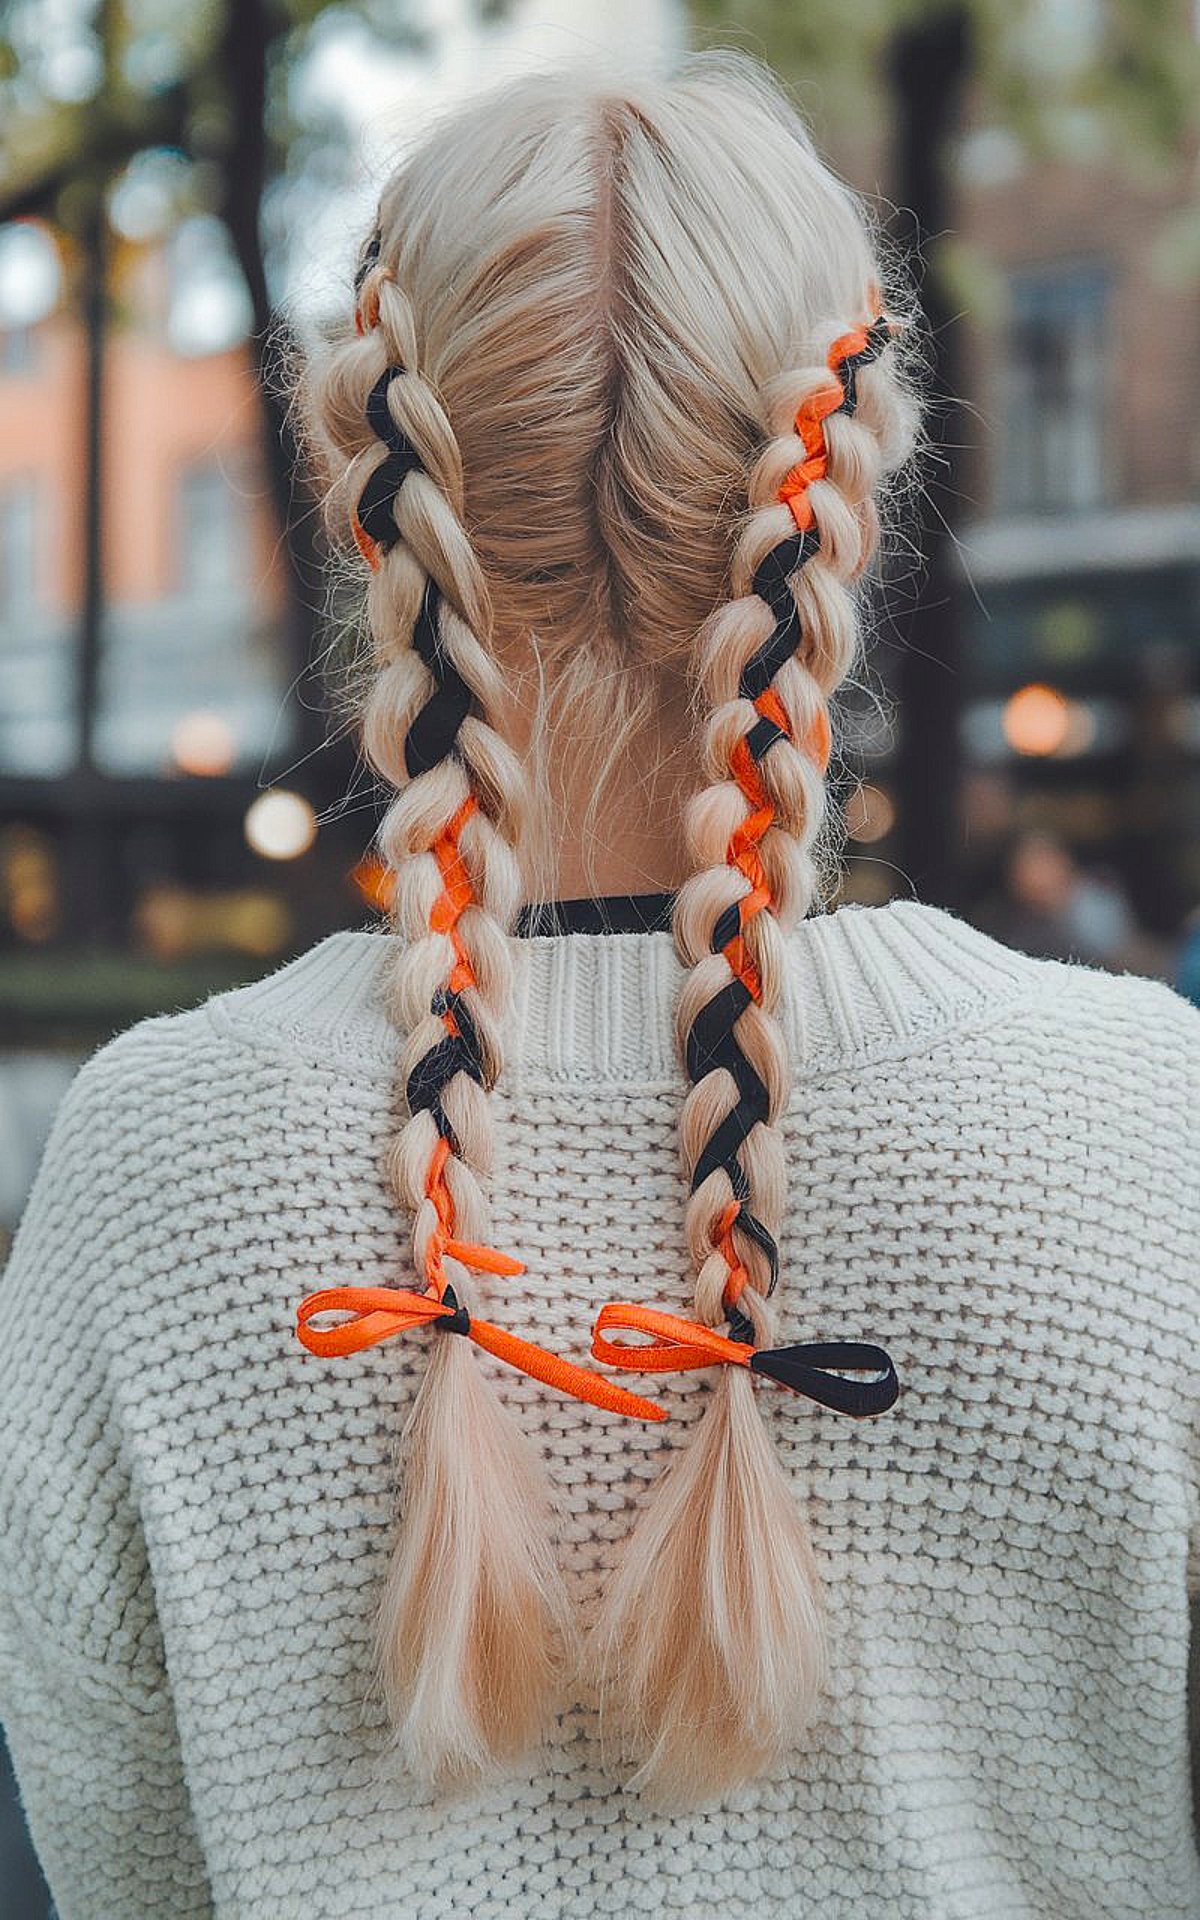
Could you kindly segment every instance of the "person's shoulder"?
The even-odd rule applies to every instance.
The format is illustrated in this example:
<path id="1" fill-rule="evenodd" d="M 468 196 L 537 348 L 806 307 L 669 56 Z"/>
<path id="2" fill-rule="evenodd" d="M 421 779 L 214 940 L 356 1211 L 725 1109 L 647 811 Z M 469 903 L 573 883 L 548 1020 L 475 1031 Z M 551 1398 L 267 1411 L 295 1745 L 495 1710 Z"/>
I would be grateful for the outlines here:
<path id="1" fill-rule="evenodd" d="M 98 1046 L 77 1068 L 59 1100 L 42 1153 L 39 1172 L 43 1182 L 52 1170 L 62 1179 L 86 1171 L 94 1190 L 108 1167 L 117 1168 L 139 1138 L 155 1132 L 163 1095 L 186 1099 L 205 1058 L 220 1050 L 204 1005 L 144 1017 L 124 1028 Z"/>
<path id="2" fill-rule="evenodd" d="M 1057 971 L 1062 995 L 1072 1013 L 1096 1023 L 1097 1027 L 1136 1033 L 1170 1053 L 1180 1050 L 1194 1060 L 1200 1052 L 1200 1009 L 1165 980 L 1079 961 L 1044 963 Z"/>
<path id="3" fill-rule="evenodd" d="M 1013 1004 L 1011 1018 L 1043 1056 L 1047 1070 L 1074 1060 L 1103 1097 L 1158 1106 L 1165 1121 L 1182 1114 L 1185 1105 L 1194 1115 L 1200 1102 L 1200 1010 L 1165 980 L 1077 958 L 1064 960 L 1019 954 L 988 934 L 971 927 L 962 937 L 974 956 L 990 959 L 1003 954 L 1016 964 L 1022 987 Z M 949 917 L 939 909 L 919 908 L 917 913 L 944 921 Z"/>
<path id="4" fill-rule="evenodd" d="M 269 1097 L 269 1056 L 287 1073 L 322 1004 L 322 978 L 330 978 L 331 948 L 335 958 L 341 941 L 368 941 L 369 935 L 328 936 L 287 960 L 268 975 L 214 993 L 195 1005 L 145 1016 L 106 1039 L 80 1063 L 60 1098 L 38 1163 L 42 1185 L 85 1182 L 93 1195 L 109 1184 L 127 1188 L 130 1169 L 151 1159 L 167 1172 L 175 1139 L 193 1137 L 197 1114 L 215 1116 L 233 1101 L 249 1123 L 256 1100 Z"/>
<path id="5" fill-rule="evenodd" d="M 217 991 L 195 1005 L 144 1017 L 107 1039 L 80 1065 L 60 1105 L 60 1111 L 93 1109 L 106 1103 L 138 1104 L 158 1085 L 176 1090 L 186 1086 L 192 1075 L 206 1076 L 228 1062 L 228 1056 L 248 1048 L 273 1053 L 318 1054 L 322 1035 L 375 1010 L 385 942 L 376 928 L 339 930 L 320 938 L 263 975 Z"/>
<path id="6" fill-rule="evenodd" d="M 847 906 L 805 921 L 792 945 L 793 976 L 810 1037 L 807 1051 L 889 1055 L 941 1044 L 962 1045 L 970 1034 L 994 1028 L 999 1046 L 1009 1033 L 1015 1053 L 1038 1049 L 1047 1066 L 1073 1053 L 1100 1072 L 1140 1073 L 1145 1082 L 1164 1080 L 1169 1087 L 1200 1072 L 1200 1010 L 1164 981 L 1085 962 L 1032 956 L 979 928 L 957 911 L 908 898 L 876 906 Z"/>
<path id="7" fill-rule="evenodd" d="M 214 996 L 205 1009 L 213 1029 L 226 1043 L 270 1055 L 287 1057 L 320 1072 L 376 1079 L 385 1073 L 399 1043 L 386 1004 L 387 965 L 396 948 L 396 938 L 384 920 L 364 926 L 336 930 L 320 939 L 271 972 L 247 984 Z"/>

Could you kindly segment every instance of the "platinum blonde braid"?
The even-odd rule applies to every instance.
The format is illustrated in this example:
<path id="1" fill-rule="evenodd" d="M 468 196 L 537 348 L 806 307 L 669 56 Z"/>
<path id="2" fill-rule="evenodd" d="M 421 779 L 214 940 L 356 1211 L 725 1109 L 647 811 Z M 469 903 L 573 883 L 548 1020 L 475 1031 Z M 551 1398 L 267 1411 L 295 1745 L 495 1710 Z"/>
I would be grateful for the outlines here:
<path id="1" fill-rule="evenodd" d="M 522 768 L 490 721 L 504 691 L 485 645 L 492 619 L 486 584 L 463 524 L 463 473 L 456 437 L 437 395 L 422 375 L 411 306 L 389 268 L 369 255 L 360 284 L 360 339 L 346 345 L 328 367 L 324 397 L 326 431 L 349 459 L 330 499 L 330 514 L 349 526 L 373 567 L 367 609 L 377 668 L 363 718 L 364 749 L 373 768 L 397 790 L 377 834 L 395 880 L 390 919 L 398 938 L 388 989 L 389 1011 L 405 1037 L 401 1069 L 408 1111 L 387 1158 L 396 1197 L 413 1212 L 413 1258 L 430 1294 L 468 1315 L 472 1303 L 468 1267 L 484 1265 L 488 1212 L 482 1184 L 492 1165 L 493 1117 L 489 1095 L 503 1064 L 502 1030 L 512 994 L 508 930 L 522 898 L 518 854 L 526 808 Z M 431 1778 L 477 1774 L 528 1746 L 544 1724 L 575 1634 L 552 1547 L 548 1490 L 533 1450 L 500 1404 L 463 1339 L 437 1339 L 404 1433 L 407 1450 L 402 1522 L 376 1616 L 376 1670 L 405 1762 Z"/>
<path id="2" fill-rule="evenodd" d="M 919 409 L 891 350 L 860 360 L 871 319 L 845 337 L 878 270 L 870 217 L 818 156 L 804 125 L 769 73 L 742 55 L 687 55 L 670 76 L 614 81 L 583 67 L 524 78 L 445 117 L 391 176 L 381 198 L 381 236 L 361 268 L 362 339 L 336 349 L 315 383 L 317 432 L 333 454 L 334 518 L 371 560 L 372 685 L 360 696 L 371 763 L 399 789 L 380 834 L 394 874 L 398 955 L 388 1003 L 404 1038 L 405 1121 L 388 1160 L 397 1194 L 411 1210 L 424 1296 L 349 1288 L 367 1322 L 462 1331 L 505 1356 L 498 1331 L 460 1305 L 472 1271 L 512 1272 L 488 1247 L 484 1205 L 526 790 L 498 731 L 502 681 L 512 694 L 514 738 L 545 744 L 546 771 L 577 797 L 581 763 L 599 770 L 584 824 L 599 831 L 647 770 L 674 789 L 676 768 L 703 766 L 703 790 L 660 816 L 672 844 L 685 811 L 690 867 L 674 920 L 686 974 L 677 1014 L 690 1091 L 679 1105 L 695 1320 L 615 1302 L 600 1308 L 591 1351 L 607 1367 L 720 1367 L 709 1410 L 673 1456 L 602 1595 L 588 1660 L 639 1761 L 634 1780 L 656 1799 L 694 1804 L 770 1766 L 813 1716 L 827 1656 L 814 1548 L 753 1401 L 751 1370 L 852 1415 L 882 1411 L 897 1385 L 883 1349 L 840 1340 L 773 1349 L 775 1248 L 786 1206 L 781 1124 L 792 1078 L 779 1020 L 788 932 L 814 897 L 831 701 L 858 644 L 854 582 L 875 541 L 875 484 L 910 453 Z M 438 1335 L 411 1429 L 405 1526 L 379 1631 L 395 1721 L 429 1771 L 471 1771 L 524 1742 L 569 1655 L 570 1632 L 544 1545 L 545 1487 L 514 1443 L 464 1344 Z M 525 1371 L 609 1409 L 653 1420 L 664 1412 L 601 1375 L 526 1346 Z M 382 1333 L 322 1329 L 319 1351 L 350 1352 Z M 551 867 L 563 823 L 542 795 L 538 826 Z M 606 1324 L 652 1334 L 651 1348 L 603 1339 Z M 438 1509 L 456 1516 L 445 1561 L 434 1534 Z"/>
<path id="3" fill-rule="evenodd" d="M 748 480 L 750 512 L 734 548 L 730 597 L 698 635 L 697 681 L 710 711 L 703 744 L 708 784 L 688 807 L 688 842 L 698 870 L 679 891 L 674 923 L 677 946 L 689 970 L 677 1007 L 677 1036 L 692 1084 L 681 1117 L 681 1150 L 691 1186 L 685 1230 L 697 1274 L 694 1312 L 701 1329 L 728 1321 L 731 1341 L 770 1351 L 787 1171 L 779 1125 L 792 1077 L 777 1013 L 786 973 L 785 936 L 808 910 L 818 880 L 812 850 L 823 823 L 830 742 L 829 700 L 854 665 L 859 633 L 852 584 L 871 556 L 878 528 L 873 498 L 895 435 L 887 427 L 889 375 L 877 364 L 889 342 L 883 322 L 831 339 L 824 362 L 783 372 L 764 393 L 764 413 L 774 434 Z M 759 1417 L 747 1366 L 726 1365 L 693 1439 L 672 1461 L 641 1516 L 596 1621 L 592 1649 L 606 1705 L 641 1761 L 633 1781 L 661 1803 L 686 1806 L 777 1762 L 814 1718 L 828 1665 L 822 1588 L 808 1527 Z M 885 1378 L 882 1393 L 861 1408 L 886 1406 L 894 1382 Z"/>

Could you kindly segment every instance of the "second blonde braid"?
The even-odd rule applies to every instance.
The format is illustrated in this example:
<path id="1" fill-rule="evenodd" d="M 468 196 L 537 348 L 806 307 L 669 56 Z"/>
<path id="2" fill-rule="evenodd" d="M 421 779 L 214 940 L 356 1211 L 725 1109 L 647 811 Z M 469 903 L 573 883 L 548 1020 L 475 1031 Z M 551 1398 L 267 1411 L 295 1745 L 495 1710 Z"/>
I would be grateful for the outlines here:
<path id="1" fill-rule="evenodd" d="M 678 1038 L 692 1084 L 681 1119 L 681 1148 L 691 1188 L 685 1227 L 696 1270 L 695 1324 L 616 1305 L 602 1312 L 595 1352 L 622 1365 L 648 1364 L 647 1349 L 614 1344 L 606 1330 L 622 1325 L 660 1334 L 652 1359 L 663 1366 L 699 1336 L 690 1365 L 726 1359 L 694 1438 L 672 1461 L 638 1523 L 593 1628 L 592 1655 L 606 1704 L 641 1759 L 634 1781 L 665 1804 L 687 1804 L 721 1791 L 776 1761 L 813 1718 L 827 1670 L 823 1596 L 808 1528 L 756 1410 L 750 1367 L 797 1385 L 796 1368 L 807 1370 L 806 1390 L 847 1412 L 881 1412 L 895 1397 L 895 1375 L 883 1350 L 840 1343 L 772 1352 L 779 1235 L 787 1174 L 779 1126 L 792 1076 L 777 1016 L 785 972 L 784 935 L 807 912 L 817 879 L 811 850 L 825 815 L 824 773 L 830 756 L 829 699 L 854 664 L 858 627 L 851 589 L 876 541 L 875 495 L 886 444 L 876 407 L 886 399 L 886 375 L 875 367 L 889 340 L 886 321 L 834 338 L 822 364 L 781 374 L 764 397 L 772 438 L 749 478 L 750 512 L 734 552 L 731 595 L 698 636 L 698 684 L 710 708 L 704 747 L 709 784 L 689 806 L 688 839 L 698 870 L 680 891 L 674 920 L 678 950 L 689 968 L 678 1006 Z M 880 1369 L 871 1387 L 824 1373 L 831 1366 Z M 705 1337 L 726 1320 L 730 1337 Z"/>

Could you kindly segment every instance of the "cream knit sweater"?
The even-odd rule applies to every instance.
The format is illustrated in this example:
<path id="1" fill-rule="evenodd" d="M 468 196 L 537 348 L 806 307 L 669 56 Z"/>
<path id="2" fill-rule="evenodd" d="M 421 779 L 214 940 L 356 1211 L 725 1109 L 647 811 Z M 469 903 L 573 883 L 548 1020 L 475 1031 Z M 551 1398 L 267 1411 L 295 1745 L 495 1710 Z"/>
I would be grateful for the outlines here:
<path id="1" fill-rule="evenodd" d="M 376 991 L 391 935 L 379 926 L 335 933 L 263 981 L 135 1026 L 93 1055 L 62 1103 L 0 1292 L 0 1700 L 27 1814 L 62 1920 L 418 1920 L 656 1915 L 839 1920 L 1200 1920 L 1200 1877 L 1189 1788 L 1188 1601 L 1199 1585 L 1200 1015 L 1165 985 L 1019 956 L 941 910 L 906 902 L 809 919 L 791 939 L 790 1214 L 782 1245 L 781 1338 L 847 1337 L 886 1345 L 903 1384 L 891 1413 L 856 1423 L 764 1382 L 758 1400 L 809 1514 L 833 1609 L 833 1680 L 819 1726 L 777 1773 L 692 1818 L 655 1817 L 599 1767 L 592 1703 L 581 1699 L 516 1777 L 448 1803 L 380 1773 L 380 1709 L 364 1698 L 370 1615 L 392 1533 L 392 1448 L 427 1358 L 415 1335 L 333 1362 L 305 1353 L 292 1331 L 299 1297 L 333 1282 L 405 1283 L 407 1236 L 380 1175 L 397 1050 Z M 549 936 L 519 943 L 519 1003 L 500 1105 L 494 1241 L 528 1260 L 521 1280 L 486 1282 L 493 1318 L 562 1352 L 585 1357 L 595 1310 L 612 1296 L 689 1309 L 676 1122 L 685 1087 L 670 1036 L 679 969 L 667 934 Z M 480 1355 L 544 1454 L 562 1505 L 562 1559 L 580 1604 L 596 1591 L 669 1447 L 683 1444 L 712 1377 L 671 1375 L 656 1388 L 673 1417 L 647 1428 L 566 1400 Z"/>

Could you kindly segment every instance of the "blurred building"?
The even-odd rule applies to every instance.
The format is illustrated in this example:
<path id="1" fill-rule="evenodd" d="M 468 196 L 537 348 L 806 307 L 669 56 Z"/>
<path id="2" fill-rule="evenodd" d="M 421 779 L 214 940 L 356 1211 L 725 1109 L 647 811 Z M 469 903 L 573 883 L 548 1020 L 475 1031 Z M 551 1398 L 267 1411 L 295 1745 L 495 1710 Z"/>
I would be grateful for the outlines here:
<path id="1" fill-rule="evenodd" d="M 1186 914 L 1200 899 L 1200 302 L 1196 298 L 1195 155 L 1155 168 L 1123 152 L 1119 165 L 1092 154 L 1087 121 L 1078 129 L 1080 156 L 1033 159 L 1010 134 L 987 126 L 968 133 L 959 151 L 961 299 L 969 317 L 965 380 L 975 426 L 964 478 L 970 507 L 961 530 L 969 683 L 965 723 L 969 763 L 966 824 L 972 898 L 995 886 L 994 849 L 1015 828 L 1045 828 L 1118 884 L 1169 972 L 1170 945 Z"/>
<path id="2" fill-rule="evenodd" d="M 22 226 L 0 233 L 0 1001 L 8 1040 L 72 1039 L 85 1046 L 140 1013 L 187 1000 L 352 916 L 360 900 L 349 874 L 374 823 L 359 821 L 360 843 L 333 833 L 319 849 L 305 775 L 284 783 L 316 695 L 299 688 L 308 662 L 294 657 L 279 516 L 263 461 L 264 427 L 233 273 L 195 220 L 159 244 L 122 247 L 109 265 L 107 313 L 101 339 L 91 338 L 77 307 L 50 293 L 43 317 L 21 320 L 20 299 L 39 272 L 49 285 L 64 269 L 55 241 L 42 227 Z M 98 409 L 95 487 L 89 477 L 89 433 Z M 98 542 L 97 580 L 88 583 L 89 540 Z"/>
<path id="3" fill-rule="evenodd" d="M 218 221 L 188 216 L 149 241 L 122 227 L 118 196 L 102 339 L 77 296 L 78 265 L 34 225 L 0 230 L 0 1022 L 10 1047 L 88 1047 L 138 1014 L 189 1002 L 367 911 L 375 796 L 350 759 L 319 747 L 319 693 L 290 601 L 277 496 L 263 462 L 264 423 L 245 342 L 248 310 Z M 1035 159 L 1005 127 L 973 123 L 956 148 L 955 242 L 968 425 L 958 509 L 966 647 L 961 692 L 965 756 L 963 908 L 987 918 L 1015 834 L 1042 828 L 1123 889 L 1146 934 L 1145 965 L 1168 970 L 1172 939 L 1200 895 L 1200 506 L 1200 305 L 1195 298 L 1194 159 L 1154 172 L 1104 163 L 1081 118 L 1075 156 Z M 904 801 L 893 779 L 895 728 L 860 739 L 870 780 L 849 802 L 851 895 L 882 898 L 907 883 L 889 855 Z M 447 97 L 534 59 L 570 53 L 591 16 L 574 0 L 516 8 L 505 55 L 485 74 L 466 17 L 430 84 Z M 677 31 L 674 0 L 638 11 L 628 0 L 604 27 L 615 38 Z M 836 158 L 864 186 L 887 180 L 886 158 L 868 142 Z M 99 448 L 89 450 L 89 423 L 99 402 Z M 0 1081 L 27 1099 L 24 1071 Z"/>
<path id="4" fill-rule="evenodd" d="M 64 1076 L 102 1039 L 144 1014 L 191 1003 L 368 911 L 353 875 L 375 827 L 369 809 L 317 831 L 322 785 L 314 776 L 311 740 L 326 724 L 289 620 L 279 516 L 263 460 L 264 433 L 237 279 L 209 223 L 192 221 L 154 244 L 121 244 L 109 262 L 100 338 L 63 287 L 78 263 L 44 227 L 23 224 L 0 231 L 0 1135 L 7 1145 L 0 1203 L 0 1254 L 17 1219 Z"/>
<path id="5" fill-rule="evenodd" d="M 126 324 L 112 331 L 104 356 L 102 475 L 105 594 L 102 667 L 93 722 L 95 763 L 108 774 L 163 777 L 256 766 L 271 743 L 281 689 L 278 630 L 281 596 L 275 527 L 261 472 L 258 413 L 244 346 L 190 354 L 171 344 L 168 255 L 157 250 L 125 264 Z M 0 660 L 0 768 L 5 778 L 69 774 L 78 756 L 77 630 L 83 601 L 86 499 L 82 481 L 88 346 L 77 320 L 60 309 L 43 323 L 0 334 L 0 587 L 4 642 Z"/>

